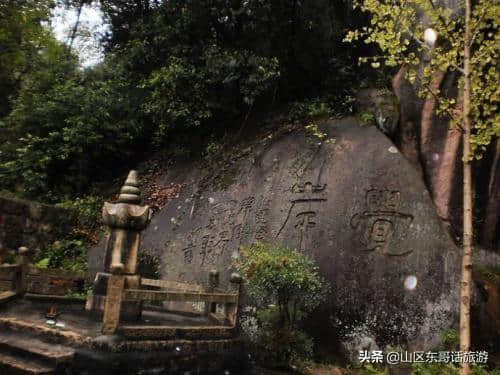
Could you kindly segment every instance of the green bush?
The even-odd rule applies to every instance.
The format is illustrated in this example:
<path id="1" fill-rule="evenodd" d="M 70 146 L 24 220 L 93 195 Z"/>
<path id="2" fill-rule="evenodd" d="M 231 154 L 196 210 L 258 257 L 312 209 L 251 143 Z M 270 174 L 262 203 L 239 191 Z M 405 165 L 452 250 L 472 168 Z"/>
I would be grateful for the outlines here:
<path id="1" fill-rule="evenodd" d="M 257 328 L 251 342 L 255 356 L 260 363 L 273 367 L 285 367 L 290 364 L 311 360 L 313 356 L 313 339 L 299 329 L 284 325 L 282 323 L 279 310 L 275 305 L 270 307 L 261 309 L 257 313 Z"/>
<path id="2" fill-rule="evenodd" d="M 442 334 L 442 343 L 445 350 L 458 350 L 459 346 L 459 340 L 460 340 L 458 332 L 454 329 L 450 328 L 445 330 Z"/>
<path id="3" fill-rule="evenodd" d="M 62 239 L 54 242 L 46 247 L 39 249 L 35 258 L 35 266 L 42 268 L 61 268 L 68 271 L 79 272 L 86 272 L 87 268 L 87 252 L 83 241 L 74 239 Z"/>
<path id="4" fill-rule="evenodd" d="M 77 219 L 79 230 L 87 233 L 96 229 L 101 224 L 101 213 L 104 200 L 100 197 L 92 196 L 85 196 L 85 197 L 72 200 L 66 200 L 56 205 L 57 206 L 75 211 L 78 215 Z"/>
<path id="5" fill-rule="evenodd" d="M 325 299 L 328 289 L 323 279 L 319 276 L 318 269 L 312 258 L 297 251 L 283 246 L 264 243 L 256 243 L 251 246 L 243 247 L 242 253 L 243 257 L 236 261 L 236 268 L 244 277 L 249 295 L 259 307 L 254 315 L 248 315 L 242 321 L 242 327 L 248 338 L 256 358 L 264 365 L 276 367 L 287 366 L 302 361 L 311 359 L 313 352 L 313 340 L 300 329 L 298 323 L 321 303 Z"/>
<path id="6" fill-rule="evenodd" d="M 292 103 L 288 111 L 287 120 L 292 123 L 303 123 L 309 121 L 315 121 L 327 118 L 333 114 L 334 110 L 331 104 L 325 99 L 319 98 L 307 100 Z"/>
<path id="7" fill-rule="evenodd" d="M 49 245 L 39 249 L 35 257 L 35 265 L 40 268 L 61 268 L 68 271 L 79 272 L 86 272 L 87 268 L 87 247 L 97 242 L 97 236 L 101 226 L 101 218 L 102 198 L 93 196 L 88 196 L 81 198 L 77 198 L 74 200 L 67 200 L 56 205 L 76 212 L 77 220 L 75 228 L 63 237 Z"/>
<path id="8" fill-rule="evenodd" d="M 358 117 L 360 126 L 371 126 L 376 124 L 375 116 L 372 112 L 366 111 L 362 112 L 358 115 Z"/>

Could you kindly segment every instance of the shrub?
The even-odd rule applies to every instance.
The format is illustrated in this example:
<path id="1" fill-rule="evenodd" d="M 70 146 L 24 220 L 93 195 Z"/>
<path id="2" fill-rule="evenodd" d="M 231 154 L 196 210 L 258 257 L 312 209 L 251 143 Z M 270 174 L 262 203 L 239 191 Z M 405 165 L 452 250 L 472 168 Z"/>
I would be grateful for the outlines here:
<path id="1" fill-rule="evenodd" d="M 311 359 L 313 352 L 313 340 L 299 329 L 298 322 L 319 305 L 326 298 L 327 288 L 323 279 L 319 276 L 318 269 L 312 258 L 297 251 L 283 246 L 263 243 L 258 243 L 243 248 L 242 253 L 243 257 L 237 260 L 236 267 L 246 281 L 248 293 L 258 306 L 255 316 L 248 316 L 242 320 L 242 326 L 250 341 L 256 358 L 265 365 L 280 366 L 288 366 L 299 361 Z"/>
<path id="2" fill-rule="evenodd" d="M 39 250 L 35 259 L 35 265 L 40 268 L 61 268 L 68 271 L 79 272 L 86 272 L 87 268 L 87 253 L 83 241 L 74 239 L 64 239 L 55 242 Z"/>
<path id="3" fill-rule="evenodd" d="M 325 119 L 331 116 L 334 112 L 333 106 L 325 99 L 318 98 L 297 102 L 292 103 L 287 116 L 287 120 L 292 123 L 301 123 L 309 121 L 316 121 L 320 120 Z"/>
<path id="4" fill-rule="evenodd" d="M 77 215 L 77 223 L 73 230 L 47 246 L 38 249 L 35 258 L 35 265 L 40 268 L 61 268 L 68 271 L 79 272 L 86 272 L 87 268 L 87 248 L 97 242 L 97 237 L 101 227 L 101 216 L 102 198 L 93 196 L 87 196 L 83 198 L 77 198 L 73 200 L 67 200 L 56 205 L 74 211 Z"/>

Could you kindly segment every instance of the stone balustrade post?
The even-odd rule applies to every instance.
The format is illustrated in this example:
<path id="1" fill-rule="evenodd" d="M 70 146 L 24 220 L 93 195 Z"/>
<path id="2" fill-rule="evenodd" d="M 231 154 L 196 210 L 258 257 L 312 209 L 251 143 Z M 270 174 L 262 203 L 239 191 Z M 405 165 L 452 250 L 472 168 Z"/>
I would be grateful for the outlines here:
<path id="1" fill-rule="evenodd" d="M 241 287 L 242 279 L 241 275 L 237 273 L 232 273 L 230 277 L 230 285 L 231 285 L 230 289 L 231 293 L 236 293 L 238 296 L 236 303 L 226 304 L 225 308 L 225 312 L 226 318 L 229 322 L 231 326 L 235 326 L 237 323 L 237 316 L 239 300 L 239 295 Z"/>
<path id="2" fill-rule="evenodd" d="M 16 275 L 15 286 L 15 292 L 19 294 L 24 294 L 27 290 L 27 277 L 29 269 L 30 260 L 29 256 L 30 252 L 27 247 L 21 246 L 18 250 L 18 254 L 16 258 L 16 264 L 20 267 Z"/>
<path id="3" fill-rule="evenodd" d="M 215 291 L 219 286 L 220 279 L 219 278 L 219 271 L 213 269 L 209 271 L 208 288 L 208 290 L 211 292 Z M 207 303 L 206 306 L 205 312 L 207 315 L 211 313 L 216 313 L 217 307 L 217 303 L 213 302 L 209 303 Z"/>
<path id="4" fill-rule="evenodd" d="M 112 274 L 109 278 L 108 282 L 106 299 L 104 309 L 103 320 L 102 333 L 106 335 L 111 335 L 115 333 L 119 325 L 122 301 L 122 297 L 125 283 L 125 279 L 123 275 Z"/>

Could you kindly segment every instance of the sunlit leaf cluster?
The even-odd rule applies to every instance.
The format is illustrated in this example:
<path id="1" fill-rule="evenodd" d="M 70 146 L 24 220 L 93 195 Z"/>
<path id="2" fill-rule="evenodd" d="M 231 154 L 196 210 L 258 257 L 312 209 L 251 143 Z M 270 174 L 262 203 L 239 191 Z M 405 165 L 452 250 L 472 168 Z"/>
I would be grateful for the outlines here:
<path id="1" fill-rule="evenodd" d="M 356 0 L 353 6 L 370 15 L 371 25 L 355 30 L 349 31 L 345 38 L 346 42 L 362 41 L 368 44 L 376 44 L 380 53 L 373 56 L 360 58 L 360 63 L 371 63 L 372 68 L 401 66 L 405 68 L 406 79 L 417 86 L 420 97 L 435 97 L 437 104 L 435 113 L 449 118 L 452 124 L 460 127 L 462 113 L 461 108 L 462 99 L 464 43 L 464 7 L 451 8 L 436 0 Z M 500 52 L 500 0 L 479 0 L 474 6 L 471 23 L 472 28 L 471 39 L 471 117 L 473 129 L 471 140 L 471 149 L 473 157 L 480 158 L 493 138 L 500 136 L 500 116 L 498 109 L 500 93 L 498 64 Z M 443 73 L 451 74 L 454 72 L 458 76 L 459 97 L 447 95 L 441 92 L 436 77 Z M 435 44 L 425 40 L 424 33 L 427 28 L 433 28 L 439 35 Z"/>

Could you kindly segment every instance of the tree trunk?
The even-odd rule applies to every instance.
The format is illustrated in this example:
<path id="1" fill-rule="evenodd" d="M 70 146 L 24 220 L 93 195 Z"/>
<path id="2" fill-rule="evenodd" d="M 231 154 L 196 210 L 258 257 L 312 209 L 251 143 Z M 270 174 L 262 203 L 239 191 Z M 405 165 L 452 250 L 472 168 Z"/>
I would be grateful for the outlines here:
<path id="1" fill-rule="evenodd" d="M 68 50 L 71 51 L 76 35 L 77 31 L 79 26 L 81 13 L 85 0 L 81 0 L 78 6 L 77 13 L 77 18 L 71 34 L 70 39 Z"/>
<path id="2" fill-rule="evenodd" d="M 471 124 L 470 111 L 470 26 L 471 12 L 471 0 L 465 0 L 465 24 L 464 47 L 464 82 L 463 105 L 464 126 L 463 145 L 464 182 L 463 197 L 463 250 L 461 274 L 460 303 L 460 349 L 462 353 L 470 350 L 470 307 L 472 284 L 472 253 L 473 249 L 472 244 L 473 238 L 472 215 L 472 197 L 470 149 Z M 460 375 L 470 375 L 470 368 L 469 363 L 461 363 Z"/>

